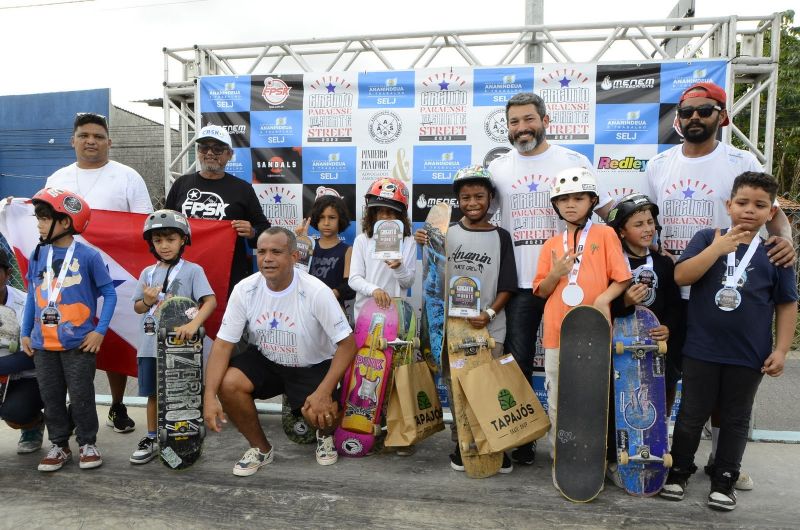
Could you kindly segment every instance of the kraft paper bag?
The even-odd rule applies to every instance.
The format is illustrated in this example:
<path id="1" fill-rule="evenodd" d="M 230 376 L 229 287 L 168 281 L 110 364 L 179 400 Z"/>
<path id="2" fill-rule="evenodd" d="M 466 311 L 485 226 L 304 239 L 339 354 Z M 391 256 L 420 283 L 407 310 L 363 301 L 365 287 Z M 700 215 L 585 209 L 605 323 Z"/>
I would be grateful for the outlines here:
<path id="1" fill-rule="evenodd" d="M 459 380 L 478 424 L 472 428 L 473 436 L 479 428 L 482 431 L 492 452 L 504 451 L 535 440 L 543 436 L 550 429 L 550 423 L 547 415 L 529 383 L 510 354 L 475 368 L 459 375 Z"/>
<path id="2" fill-rule="evenodd" d="M 425 362 L 421 361 L 399 366 L 395 371 L 394 384 L 392 389 L 387 412 L 387 426 L 388 432 L 385 441 L 385 446 L 400 447 L 412 445 L 444 429 L 442 409 L 430 370 Z"/>

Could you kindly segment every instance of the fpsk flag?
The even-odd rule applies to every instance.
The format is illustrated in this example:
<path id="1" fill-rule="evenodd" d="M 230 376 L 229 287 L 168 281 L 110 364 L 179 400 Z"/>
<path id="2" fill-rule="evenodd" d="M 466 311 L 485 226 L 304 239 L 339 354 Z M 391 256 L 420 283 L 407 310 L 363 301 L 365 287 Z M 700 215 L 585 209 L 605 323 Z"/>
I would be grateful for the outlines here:
<path id="1" fill-rule="evenodd" d="M 88 228 L 85 233 L 75 236 L 77 240 L 98 250 L 107 266 L 117 292 L 117 303 L 110 327 L 104 339 L 97 361 L 98 368 L 135 376 L 137 372 L 136 349 L 140 335 L 142 316 L 134 312 L 132 297 L 141 271 L 156 261 L 142 235 L 146 214 L 93 210 Z M 229 221 L 218 221 L 191 219 L 192 244 L 186 247 L 183 258 L 202 266 L 217 299 L 217 308 L 204 325 L 208 337 L 212 338 L 216 335 L 227 300 L 227 290 L 236 235 Z M 28 260 L 38 241 L 38 233 L 32 205 L 25 199 L 15 199 L 8 205 L 4 199 L 0 205 L 0 231 L 14 251 L 24 279 L 27 270 Z M 102 306 L 102 297 L 98 305 L 98 315 Z"/>

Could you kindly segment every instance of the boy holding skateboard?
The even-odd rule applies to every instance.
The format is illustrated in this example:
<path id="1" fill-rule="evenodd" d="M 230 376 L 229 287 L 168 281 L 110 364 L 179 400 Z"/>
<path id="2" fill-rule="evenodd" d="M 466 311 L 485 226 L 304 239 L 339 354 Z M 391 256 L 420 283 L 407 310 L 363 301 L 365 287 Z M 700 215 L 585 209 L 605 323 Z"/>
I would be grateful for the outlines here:
<path id="1" fill-rule="evenodd" d="M 147 397 L 147 433 L 139 442 L 129 459 L 132 464 L 145 464 L 157 456 L 159 449 L 156 439 L 157 423 L 157 408 L 156 337 L 158 326 L 156 311 L 160 303 L 168 297 L 178 296 L 190 298 L 199 304 L 199 310 L 189 323 L 176 329 L 179 338 L 186 339 L 194 336 L 216 307 L 216 299 L 202 267 L 181 257 L 187 245 L 191 245 L 191 230 L 186 217 L 181 213 L 170 210 L 159 210 L 147 216 L 143 229 L 143 238 L 148 244 L 150 252 L 158 259 L 156 264 L 147 267 L 141 272 L 133 298 L 135 312 L 143 315 L 140 328 L 141 334 L 137 350 L 139 397 Z"/>
<path id="2" fill-rule="evenodd" d="M 689 477 L 697 470 L 694 459 L 703 427 L 714 406 L 718 404 L 721 421 L 708 504 L 713 509 L 729 511 L 736 507 L 735 485 L 746 444 L 753 402 L 763 374 L 776 377 L 782 374 L 786 355 L 792 340 L 797 318 L 797 293 L 794 268 L 779 267 L 770 262 L 769 248 L 757 233 L 776 215 L 775 201 L 778 185 L 774 178 L 764 173 L 749 171 L 738 176 L 733 183 L 731 197 L 726 204 L 731 220 L 731 229 L 703 229 L 693 237 L 676 265 L 675 278 L 679 285 L 691 285 L 686 342 L 683 349 L 683 386 L 681 406 L 673 434 L 672 456 L 674 464 L 660 496 L 672 500 L 682 500 Z M 773 316 L 776 322 L 775 343 L 771 340 Z"/>
<path id="3" fill-rule="evenodd" d="M 559 173 L 550 194 L 553 208 L 566 225 L 565 232 L 546 240 L 539 257 L 536 275 L 533 281 L 533 291 L 535 295 L 546 299 L 543 321 L 544 332 L 542 344 L 545 349 L 545 383 L 547 392 L 548 414 L 552 425 L 556 426 L 558 386 L 559 337 L 562 319 L 570 309 L 579 305 L 594 305 L 611 321 L 610 305 L 613 300 L 623 293 L 631 278 L 631 272 L 623 256 L 621 245 L 614 231 L 609 227 L 592 223 L 590 217 L 598 201 L 597 186 L 593 174 L 584 167 L 567 168 Z M 556 445 L 552 427 L 548 435 L 553 449 Z"/>
<path id="4" fill-rule="evenodd" d="M 497 358 L 503 354 L 506 329 L 505 305 L 517 289 L 516 265 L 511 238 L 507 230 L 493 225 L 489 221 L 491 214 L 490 209 L 496 197 L 496 190 L 491 174 L 480 165 L 460 169 L 453 179 L 453 190 L 459 202 L 459 207 L 463 216 L 459 222 L 448 229 L 446 247 L 448 255 L 446 279 L 458 276 L 469 276 L 479 279 L 482 312 L 476 317 L 466 318 L 475 329 L 487 328 L 490 336 L 495 339 L 495 347 L 492 351 L 492 357 Z M 455 422 L 451 426 L 451 438 L 456 444 L 455 451 L 450 455 L 451 467 L 457 471 L 464 471 Z M 426 231 L 420 228 L 415 234 L 415 241 L 423 245 L 428 243 Z M 510 459 L 504 454 L 500 473 L 510 473 L 513 469 Z M 452 397 L 449 364 L 446 360 L 442 362 L 449 393 Z"/>
<path id="5" fill-rule="evenodd" d="M 91 211 L 87 203 L 75 193 L 55 188 L 44 188 L 32 198 L 40 241 L 30 258 L 26 276 L 28 291 L 21 331 L 21 347 L 34 360 L 51 447 L 38 466 L 39 471 L 58 471 L 72 456 L 69 444 L 73 421 L 80 450 L 79 466 L 82 470 L 102 466 L 102 457 L 96 446 L 98 419 L 95 400 L 94 378 L 96 367 L 96 354 L 102 343 L 116 305 L 116 293 L 105 263 L 97 250 L 75 240 L 73 236 L 82 233 L 88 225 Z M 104 301 L 98 324 L 94 322 L 98 296 L 102 296 Z M 66 404 L 67 391 L 70 397 L 70 409 Z"/>

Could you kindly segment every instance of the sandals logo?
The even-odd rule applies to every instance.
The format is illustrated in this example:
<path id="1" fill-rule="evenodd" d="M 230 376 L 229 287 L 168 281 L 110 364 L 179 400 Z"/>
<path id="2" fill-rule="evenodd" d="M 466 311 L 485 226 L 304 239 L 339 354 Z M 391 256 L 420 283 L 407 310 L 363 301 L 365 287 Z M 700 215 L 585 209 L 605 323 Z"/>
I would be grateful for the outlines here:
<path id="1" fill-rule="evenodd" d="M 510 391 L 506 389 L 501 389 L 498 394 L 498 401 L 502 410 L 504 411 L 508 410 L 516 405 L 514 398 Z"/>

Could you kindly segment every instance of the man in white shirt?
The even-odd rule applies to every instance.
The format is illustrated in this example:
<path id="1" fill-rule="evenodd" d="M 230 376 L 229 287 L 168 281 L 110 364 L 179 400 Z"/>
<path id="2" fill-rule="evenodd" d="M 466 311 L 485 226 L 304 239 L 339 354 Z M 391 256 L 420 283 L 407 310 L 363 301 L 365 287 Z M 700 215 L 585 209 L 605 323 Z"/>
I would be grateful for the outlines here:
<path id="1" fill-rule="evenodd" d="M 76 162 L 54 172 L 47 180 L 45 187 L 59 188 L 77 193 L 94 209 L 139 213 L 151 213 L 153 208 L 144 180 L 134 169 L 109 159 L 109 150 L 112 144 L 109 134 L 107 121 L 104 116 L 92 113 L 78 113 L 74 121 L 71 143 L 76 153 Z M 122 433 L 132 432 L 135 427 L 134 421 L 128 416 L 126 407 L 122 402 L 128 377 L 122 373 L 106 371 L 112 398 L 112 403 L 106 423 L 117 432 Z M 100 356 L 106 353 L 101 351 Z"/>
<path id="2" fill-rule="evenodd" d="M 260 425 L 254 401 L 285 394 L 294 413 L 302 413 L 307 423 L 317 429 L 317 462 L 321 465 L 332 465 L 337 459 L 332 433 L 341 418 L 335 396 L 337 386 L 357 351 L 351 328 L 332 291 L 318 279 L 293 267 L 299 257 L 294 233 L 282 227 L 272 227 L 261 233 L 257 241 L 257 260 L 259 271 L 239 282 L 233 289 L 208 361 L 205 392 L 204 417 L 209 429 L 219 432 L 224 421 L 223 409 L 251 447 L 234 466 L 233 473 L 238 476 L 249 476 L 273 460 L 273 449 Z M 232 358 L 235 346 L 244 333 L 250 346 L 242 353 Z"/>

